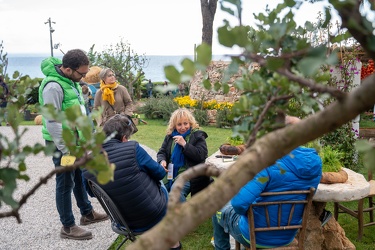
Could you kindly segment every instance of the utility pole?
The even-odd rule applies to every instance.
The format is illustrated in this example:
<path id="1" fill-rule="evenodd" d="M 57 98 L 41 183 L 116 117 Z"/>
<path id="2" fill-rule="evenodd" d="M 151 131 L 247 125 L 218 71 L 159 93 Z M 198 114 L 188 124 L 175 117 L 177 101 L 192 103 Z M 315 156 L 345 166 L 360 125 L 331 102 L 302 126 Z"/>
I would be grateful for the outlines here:
<path id="1" fill-rule="evenodd" d="M 56 22 L 52 22 L 50 17 L 45 24 L 49 23 L 47 24 L 49 24 L 50 38 L 50 43 L 51 57 L 53 57 L 53 45 L 52 38 L 52 34 L 55 30 L 52 28 L 51 23 L 56 24 Z"/>

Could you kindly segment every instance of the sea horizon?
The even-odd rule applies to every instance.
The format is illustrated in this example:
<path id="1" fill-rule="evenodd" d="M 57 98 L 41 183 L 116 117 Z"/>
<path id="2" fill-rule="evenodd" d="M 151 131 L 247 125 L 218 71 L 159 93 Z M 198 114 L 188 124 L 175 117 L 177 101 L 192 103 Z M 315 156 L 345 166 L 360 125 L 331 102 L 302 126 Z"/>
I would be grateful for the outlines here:
<path id="1" fill-rule="evenodd" d="M 46 58 L 50 57 L 50 54 L 36 53 L 7 53 L 8 63 L 8 67 L 6 73 L 11 76 L 16 71 L 23 75 L 27 75 L 31 78 L 43 78 L 44 76 L 40 69 L 40 65 L 42 61 Z M 145 78 L 156 82 L 165 81 L 167 80 L 164 73 L 164 67 L 168 65 L 174 65 L 177 69 L 182 69 L 181 62 L 183 58 L 189 58 L 193 60 L 194 56 L 192 55 L 144 55 L 150 62 L 142 69 L 145 73 Z M 213 55 L 213 60 L 224 60 L 225 55 Z M 57 58 L 62 58 L 62 55 L 53 56 Z"/>

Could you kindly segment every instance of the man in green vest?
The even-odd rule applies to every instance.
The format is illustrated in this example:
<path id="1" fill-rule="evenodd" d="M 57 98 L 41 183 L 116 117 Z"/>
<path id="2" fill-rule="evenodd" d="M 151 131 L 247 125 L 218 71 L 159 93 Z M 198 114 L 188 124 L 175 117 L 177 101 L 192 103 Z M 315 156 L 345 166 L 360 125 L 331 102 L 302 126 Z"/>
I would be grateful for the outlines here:
<path id="1" fill-rule="evenodd" d="M 75 49 L 69 51 L 63 56 L 62 61 L 58 58 L 50 57 L 42 61 L 41 65 L 41 69 L 45 77 L 39 88 L 39 101 L 40 105 L 52 104 L 58 111 L 64 111 L 68 108 L 78 104 L 81 108 L 83 115 L 85 115 L 84 101 L 81 88 L 78 82 L 89 72 L 89 60 L 86 54 L 81 50 Z M 76 225 L 72 209 L 72 203 L 71 194 L 73 193 L 82 216 L 80 220 L 80 225 L 86 225 L 108 219 L 108 215 L 98 213 L 94 211 L 88 197 L 82 181 L 82 170 L 78 168 L 72 171 L 56 174 L 56 204 L 62 226 L 60 233 L 60 237 L 69 239 L 82 240 L 92 238 L 92 233 Z M 51 145 L 55 147 L 55 153 L 52 159 L 56 168 L 62 166 L 64 161 L 69 155 L 69 151 L 62 138 L 62 132 L 65 125 L 54 120 L 47 120 L 43 117 L 42 133 L 47 145 Z M 77 137 L 77 144 L 80 134 L 76 131 L 72 131 Z"/>

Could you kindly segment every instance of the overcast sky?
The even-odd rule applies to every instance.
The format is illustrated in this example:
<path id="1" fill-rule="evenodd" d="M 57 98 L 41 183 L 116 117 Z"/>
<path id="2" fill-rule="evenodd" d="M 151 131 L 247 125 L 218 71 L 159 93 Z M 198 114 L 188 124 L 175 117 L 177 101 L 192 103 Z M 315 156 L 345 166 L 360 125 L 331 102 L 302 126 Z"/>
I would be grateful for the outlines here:
<path id="1" fill-rule="evenodd" d="M 114 45 L 119 42 L 122 37 L 125 42 L 129 42 L 131 47 L 137 54 L 156 55 L 193 55 L 194 44 L 199 44 L 201 40 L 202 20 L 199 0 L 107 0 L 103 1 L 95 0 L 66 0 L 62 1 L 52 0 L 0 0 L 0 42 L 2 39 L 5 50 L 8 54 L 21 53 L 37 53 L 50 54 L 50 38 L 49 25 L 45 24 L 50 16 L 55 23 L 51 25 L 54 29 L 53 38 L 53 44 L 60 43 L 63 51 L 76 48 L 87 50 L 94 44 L 97 51 L 101 51 L 110 45 Z M 275 4 L 279 0 L 243 0 L 243 20 L 245 24 L 254 24 L 253 14 L 264 10 L 267 3 Z M 234 52 L 223 47 L 218 44 L 216 34 L 217 27 L 222 26 L 224 17 L 234 25 L 238 23 L 226 13 L 224 13 L 218 5 L 214 23 L 213 54 L 230 54 Z M 315 4 L 306 7 L 299 11 L 296 19 L 316 21 L 317 13 L 322 7 Z M 54 50 L 54 55 L 62 55 L 58 50 Z"/>

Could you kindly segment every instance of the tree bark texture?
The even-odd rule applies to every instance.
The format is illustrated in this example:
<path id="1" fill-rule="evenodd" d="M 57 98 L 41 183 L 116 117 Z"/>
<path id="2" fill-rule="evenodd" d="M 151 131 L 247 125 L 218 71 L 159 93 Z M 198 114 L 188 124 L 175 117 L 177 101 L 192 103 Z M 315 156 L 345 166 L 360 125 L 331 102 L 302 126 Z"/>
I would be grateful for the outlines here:
<path id="1" fill-rule="evenodd" d="M 202 43 L 205 43 L 212 47 L 213 28 L 213 24 L 217 6 L 217 0 L 201 0 L 201 9 L 203 26 L 202 27 Z"/>

